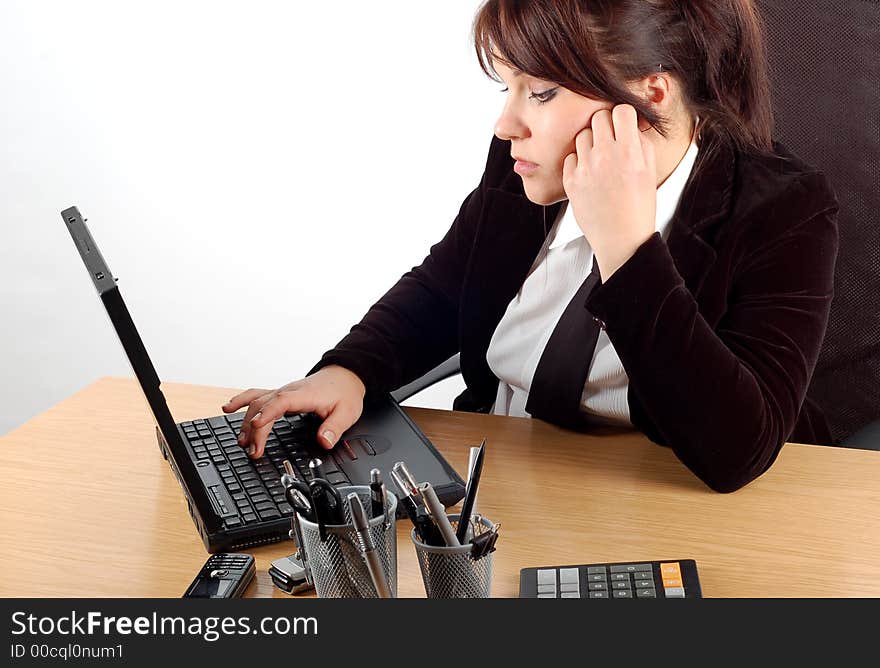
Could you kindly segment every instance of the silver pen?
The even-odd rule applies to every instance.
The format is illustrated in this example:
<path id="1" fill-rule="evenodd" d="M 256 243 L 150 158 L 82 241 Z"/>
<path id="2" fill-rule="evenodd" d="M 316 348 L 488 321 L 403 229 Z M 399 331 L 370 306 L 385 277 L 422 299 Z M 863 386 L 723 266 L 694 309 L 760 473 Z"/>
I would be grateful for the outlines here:
<path id="1" fill-rule="evenodd" d="M 392 471 L 397 473 L 399 479 L 406 483 L 406 487 L 404 491 L 411 495 L 417 495 L 418 484 L 404 462 L 400 461 L 395 463 L 392 468 Z"/>
<path id="2" fill-rule="evenodd" d="M 417 488 L 435 524 L 438 528 L 447 546 L 460 546 L 460 543 L 453 528 L 447 517 L 445 508 L 440 501 L 430 483 L 425 482 L 417 486 Z"/>
<path id="3" fill-rule="evenodd" d="M 369 525 L 364 508 L 357 493 L 353 492 L 347 495 L 351 516 L 361 542 L 362 553 L 378 597 L 383 598 L 393 598 L 392 593 L 385 578 L 381 562 L 369 529 Z"/>

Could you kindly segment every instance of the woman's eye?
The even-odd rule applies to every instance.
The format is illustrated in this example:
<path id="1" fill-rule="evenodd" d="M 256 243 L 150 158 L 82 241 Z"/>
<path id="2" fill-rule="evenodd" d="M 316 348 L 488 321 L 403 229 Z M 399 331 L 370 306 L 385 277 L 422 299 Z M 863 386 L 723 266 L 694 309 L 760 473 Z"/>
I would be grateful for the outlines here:
<path id="1" fill-rule="evenodd" d="M 537 100 L 538 104 L 542 104 L 549 101 L 554 96 L 556 88 L 552 88 L 542 92 L 537 92 L 530 94 L 529 98 L 532 99 L 533 98 Z M 501 93 L 508 92 L 509 88 L 505 87 L 505 88 L 500 90 Z"/>
<path id="2" fill-rule="evenodd" d="M 542 104 L 549 101 L 554 96 L 556 88 L 552 88 L 542 92 L 536 92 L 531 94 L 529 98 L 533 98 L 537 100 L 539 104 Z"/>

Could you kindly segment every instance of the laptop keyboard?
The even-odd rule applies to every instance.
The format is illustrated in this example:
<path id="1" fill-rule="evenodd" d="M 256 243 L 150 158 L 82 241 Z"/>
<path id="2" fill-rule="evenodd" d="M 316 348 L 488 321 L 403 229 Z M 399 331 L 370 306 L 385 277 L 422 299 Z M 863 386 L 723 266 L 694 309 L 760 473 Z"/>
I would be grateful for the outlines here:
<path id="1" fill-rule="evenodd" d="M 195 453 L 197 460 L 212 460 L 238 510 L 238 517 L 224 517 L 227 529 L 291 516 L 293 510 L 286 501 L 280 478 L 284 471 L 282 463 L 286 458 L 291 461 L 300 479 L 308 481 L 312 477 L 307 463 L 316 451 L 316 433 L 320 423 L 317 418 L 308 414 L 294 415 L 276 421 L 267 439 L 264 456 L 257 460 L 248 457 L 244 448 L 236 440 L 244 418 L 244 412 L 180 423 Z M 320 458 L 329 481 L 334 484 L 347 483 L 346 475 L 340 471 L 330 453 Z"/>

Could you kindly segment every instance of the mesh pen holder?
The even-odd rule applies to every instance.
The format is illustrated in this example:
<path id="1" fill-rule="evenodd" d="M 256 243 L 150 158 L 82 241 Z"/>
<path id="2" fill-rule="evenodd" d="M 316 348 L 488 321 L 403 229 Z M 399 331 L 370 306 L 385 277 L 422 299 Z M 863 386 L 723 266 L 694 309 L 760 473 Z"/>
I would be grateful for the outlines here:
<path id="1" fill-rule="evenodd" d="M 472 542 L 456 547 L 441 547 L 431 546 L 421 542 L 413 528 L 411 536 L 417 555 L 427 598 L 486 598 L 490 596 L 493 567 L 493 553 L 487 554 L 480 559 L 474 560 L 471 554 Z M 476 515 L 472 518 L 473 531 L 478 535 L 492 529 L 493 524 L 482 516 Z M 459 515 L 447 515 L 454 530 L 457 530 Z"/>
<path id="2" fill-rule="evenodd" d="M 318 524 L 298 517 L 304 544 L 300 546 L 305 566 L 309 572 L 318 596 L 324 598 L 376 598 L 377 594 L 360 548 L 360 540 L 353 523 L 347 503 L 343 503 L 346 525 L 326 525 L 327 541 L 321 542 Z M 369 518 L 369 530 L 380 558 L 385 577 L 393 596 L 397 596 L 397 538 L 395 526 L 395 513 L 398 499 L 393 492 L 387 490 L 386 514 Z M 370 508 L 371 491 L 368 486 L 342 486 L 337 488 L 343 501 L 349 493 L 356 492 L 366 510 Z"/>

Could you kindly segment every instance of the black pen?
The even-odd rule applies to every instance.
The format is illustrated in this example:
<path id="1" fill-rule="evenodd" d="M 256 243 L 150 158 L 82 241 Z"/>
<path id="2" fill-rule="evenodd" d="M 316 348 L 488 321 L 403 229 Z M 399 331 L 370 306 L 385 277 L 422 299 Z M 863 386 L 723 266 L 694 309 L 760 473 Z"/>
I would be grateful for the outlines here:
<path id="1" fill-rule="evenodd" d="M 374 467 L 370 472 L 371 481 L 369 486 L 371 491 L 371 516 L 374 518 L 384 514 L 385 509 L 384 504 L 382 479 L 380 470 Z"/>
<path id="2" fill-rule="evenodd" d="M 484 460 L 484 453 L 486 441 L 484 437 L 475 459 L 473 468 L 468 478 L 464 501 L 463 503 L 456 535 L 460 543 L 464 543 L 467 534 L 479 484 Z"/>
<path id="3" fill-rule="evenodd" d="M 323 470 L 322 465 L 323 463 L 321 459 L 317 458 L 314 458 L 309 461 L 308 466 L 311 473 L 313 479 L 326 479 L 326 475 Z"/>

